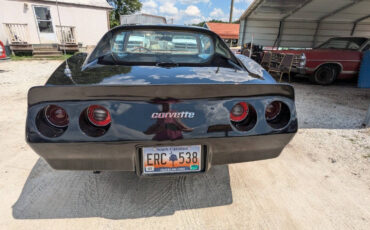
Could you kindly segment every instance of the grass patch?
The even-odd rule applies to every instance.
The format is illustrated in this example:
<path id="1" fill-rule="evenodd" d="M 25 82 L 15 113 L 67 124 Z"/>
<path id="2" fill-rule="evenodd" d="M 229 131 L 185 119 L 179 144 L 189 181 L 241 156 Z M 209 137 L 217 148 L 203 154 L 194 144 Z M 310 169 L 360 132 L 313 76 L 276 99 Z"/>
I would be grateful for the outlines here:
<path id="1" fill-rule="evenodd" d="M 34 57 L 29 55 L 25 56 L 20 56 L 12 55 L 10 56 L 11 60 L 16 61 L 33 60 L 65 60 L 74 55 L 70 54 L 67 54 L 65 55 L 58 56 L 52 57 L 54 56 L 49 57 L 45 57 L 41 58 Z"/>

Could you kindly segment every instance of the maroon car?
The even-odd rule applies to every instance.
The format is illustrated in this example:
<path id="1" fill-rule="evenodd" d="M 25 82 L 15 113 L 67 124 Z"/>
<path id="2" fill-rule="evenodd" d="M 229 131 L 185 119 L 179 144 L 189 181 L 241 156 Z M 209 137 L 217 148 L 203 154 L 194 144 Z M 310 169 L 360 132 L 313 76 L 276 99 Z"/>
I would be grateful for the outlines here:
<path id="1" fill-rule="evenodd" d="M 293 64 L 292 73 L 296 73 L 308 75 L 311 81 L 323 85 L 328 85 L 333 83 L 337 79 L 352 79 L 358 76 L 362 58 L 364 52 L 370 50 L 370 41 L 368 38 L 358 37 L 336 37 L 329 40 L 316 48 L 309 50 L 284 50 L 274 51 L 275 61 L 277 56 L 281 56 L 278 54 L 292 53 L 297 55 Z"/>

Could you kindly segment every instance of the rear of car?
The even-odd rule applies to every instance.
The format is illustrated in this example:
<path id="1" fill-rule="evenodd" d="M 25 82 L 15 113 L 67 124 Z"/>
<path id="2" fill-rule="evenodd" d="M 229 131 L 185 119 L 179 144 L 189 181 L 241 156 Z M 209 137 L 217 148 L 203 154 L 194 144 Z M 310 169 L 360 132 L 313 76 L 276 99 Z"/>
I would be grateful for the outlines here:
<path id="1" fill-rule="evenodd" d="M 83 54 L 76 55 L 69 60 L 70 74 L 65 74 L 66 63 L 62 64 L 49 79 L 46 86 L 35 87 L 29 90 L 26 132 L 28 144 L 55 169 L 80 170 L 103 170 L 136 171 L 138 175 L 154 175 L 207 172 L 212 165 L 233 163 L 267 159 L 277 157 L 297 131 L 297 119 L 294 101 L 294 89 L 290 85 L 276 84 L 268 73 L 251 61 L 236 58 L 218 36 L 207 30 L 198 28 L 158 26 L 134 26 L 115 29 L 107 34 L 89 57 Z"/>

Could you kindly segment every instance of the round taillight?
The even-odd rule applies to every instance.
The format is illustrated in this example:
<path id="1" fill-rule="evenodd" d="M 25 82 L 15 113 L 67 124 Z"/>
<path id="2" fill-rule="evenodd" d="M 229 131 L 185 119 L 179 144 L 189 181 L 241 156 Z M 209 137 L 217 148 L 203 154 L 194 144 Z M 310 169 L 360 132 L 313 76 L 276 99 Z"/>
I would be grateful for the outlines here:
<path id="1" fill-rule="evenodd" d="M 249 113 L 249 108 L 247 104 L 248 103 L 242 102 L 239 103 L 233 106 L 230 112 L 230 120 L 234 122 L 240 122 L 246 119 Z"/>
<path id="2" fill-rule="evenodd" d="M 275 102 L 270 103 L 266 108 L 265 116 L 267 121 L 271 121 L 275 119 L 280 113 L 282 108 L 282 103 L 277 101 L 273 101 Z"/>
<path id="3" fill-rule="evenodd" d="M 87 115 L 88 119 L 92 124 L 96 126 L 103 127 L 109 125 L 111 122 L 111 117 L 109 112 L 105 107 L 98 105 L 92 105 L 87 108 Z"/>
<path id="4" fill-rule="evenodd" d="M 69 120 L 68 114 L 67 113 L 62 107 L 55 105 L 49 105 L 44 108 L 45 113 L 45 117 L 48 122 L 52 125 L 56 127 L 63 128 L 67 126 L 68 126 Z"/>

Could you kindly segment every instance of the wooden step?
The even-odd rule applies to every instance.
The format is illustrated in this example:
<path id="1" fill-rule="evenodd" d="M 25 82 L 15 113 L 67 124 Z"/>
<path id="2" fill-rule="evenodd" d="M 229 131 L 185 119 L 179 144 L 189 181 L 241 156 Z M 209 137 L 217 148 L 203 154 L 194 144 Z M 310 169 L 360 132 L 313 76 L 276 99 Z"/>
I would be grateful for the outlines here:
<path id="1" fill-rule="evenodd" d="M 59 45 L 59 50 L 66 51 L 79 51 L 79 46 L 76 44 L 61 44 L 63 45 Z"/>
<path id="2" fill-rule="evenodd" d="M 28 44 L 11 44 L 10 47 L 11 50 L 14 51 L 32 51 L 33 49 L 32 45 Z"/>
<path id="3" fill-rule="evenodd" d="M 54 51 L 58 51 L 58 49 L 56 48 L 34 48 L 34 51 L 38 52 L 39 50 L 41 52 L 46 51 L 50 52 Z"/>
<path id="4" fill-rule="evenodd" d="M 33 52 L 33 56 L 36 57 L 57 57 L 62 56 L 62 52 L 60 51 L 36 51 L 34 50 Z"/>
<path id="5" fill-rule="evenodd" d="M 55 54 L 59 55 L 57 54 L 62 54 L 62 52 L 57 50 L 41 50 L 43 51 L 38 50 L 34 50 L 33 52 L 34 56 L 36 54 Z"/>
<path id="6" fill-rule="evenodd" d="M 33 55 L 34 58 L 38 58 L 51 57 L 60 57 L 63 55 L 51 54 L 40 54 L 36 55 Z"/>
<path id="7" fill-rule="evenodd" d="M 53 49 L 58 48 L 58 44 L 33 44 L 33 48 L 36 49 L 49 48 Z"/>

